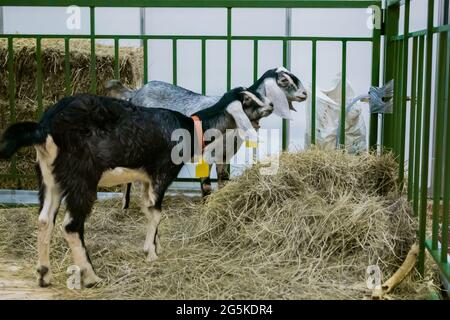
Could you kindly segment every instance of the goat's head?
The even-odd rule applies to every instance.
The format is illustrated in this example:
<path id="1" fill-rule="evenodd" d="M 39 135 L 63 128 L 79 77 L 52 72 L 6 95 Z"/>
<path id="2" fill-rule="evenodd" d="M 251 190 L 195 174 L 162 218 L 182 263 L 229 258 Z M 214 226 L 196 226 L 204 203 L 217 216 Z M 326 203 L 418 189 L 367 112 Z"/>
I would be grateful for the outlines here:
<path id="1" fill-rule="evenodd" d="M 280 68 L 268 70 L 260 79 L 257 83 L 258 87 L 262 84 L 262 92 L 274 103 L 274 113 L 283 118 L 287 119 L 291 119 L 290 110 L 296 111 L 292 104 L 293 101 L 301 102 L 307 100 L 307 92 L 302 83 L 295 75 L 283 67 L 278 67 Z"/>
<path id="2" fill-rule="evenodd" d="M 264 117 L 268 116 L 273 112 L 274 108 L 273 104 L 268 97 L 263 96 L 257 92 L 253 92 L 245 88 L 237 88 L 239 89 L 238 93 L 239 101 L 242 105 L 242 109 L 250 120 L 251 121 L 257 121 Z"/>

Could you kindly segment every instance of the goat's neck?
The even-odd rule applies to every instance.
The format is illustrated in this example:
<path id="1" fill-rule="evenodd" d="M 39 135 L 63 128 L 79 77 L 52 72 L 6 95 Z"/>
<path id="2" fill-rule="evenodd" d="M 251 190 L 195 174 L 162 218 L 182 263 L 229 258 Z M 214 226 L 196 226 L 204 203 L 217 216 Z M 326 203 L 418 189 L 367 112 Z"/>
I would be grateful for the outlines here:
<path id="1" fill-rule="evenodd" d="M 201 119 L 202 123 L 202 127 L 204 132 L 211 129 L 219 130 L 221 133 L 225 133 L 227 129 L 234 129 L 236 128 L 236 124 L 233 118 L 229 115 L 224 112 L 225 113 L 222 113 Z"/>

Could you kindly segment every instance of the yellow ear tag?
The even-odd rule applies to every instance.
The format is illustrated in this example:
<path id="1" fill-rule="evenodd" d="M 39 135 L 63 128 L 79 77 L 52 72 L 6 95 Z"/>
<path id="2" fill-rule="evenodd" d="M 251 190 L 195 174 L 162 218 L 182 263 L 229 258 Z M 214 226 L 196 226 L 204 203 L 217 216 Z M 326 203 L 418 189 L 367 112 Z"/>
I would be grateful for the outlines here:
<path id="1" fill-rule="evenodd" d="M 246 148 L 258 148 L 258 142 L 256 141 L 251 141 L 247 140 L 245 146 L 246 144 Z"/>
<path id="2" fill-rule="evenodd" d="M 209 166 L 204 160 L 202 156 L 196 166 L 195 172 L 196 178 L 202 178 L 209 177 Z"/>

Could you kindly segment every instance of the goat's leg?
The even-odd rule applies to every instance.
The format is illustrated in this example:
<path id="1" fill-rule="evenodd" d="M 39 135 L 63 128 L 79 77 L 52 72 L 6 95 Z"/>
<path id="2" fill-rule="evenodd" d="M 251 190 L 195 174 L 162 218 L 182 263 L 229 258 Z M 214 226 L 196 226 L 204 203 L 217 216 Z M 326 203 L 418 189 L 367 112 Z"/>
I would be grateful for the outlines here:
<path id="1" fill-rule="evenodd" d="M 223 187 L 226 181 L 229 180 L 230 176 L 229 169 L 229 165 L 225 163 L 226 164 L 216 164 L 216 168 L 218 181 L 218 185 L 219 189 Z"/>
<path id="2" fill-rule="evenodd" d="M 148 220 L 147 234 L 146 239 L 144 245 L 144 252 L 148 254 L 147 260 L 150 262 L 157 260 L 157 255 L 161 253 L 161 248 L 157 228 L 159 224 L 161 217 L 161 211 L 155 207 L 157 196 L 154 191 L 153 186 L 148 183 L 144 183 L 142 190 L 142 210 L 146 216 Z"/>
<path id="3" fill-rule="evenodd" d="M 38 165 L 37 169 L 40 185 L 39 195 L 40 203 L 40 212 L 38 222 L 38 255 L 39 259 L 37 267 L 38 279 L 39 286 L 44 287 L 50 285 L 52 275 L 50 265 L 50 245 L 52 233 L 54 226 L 56 217 L 61 201 L 61 193 L 57 185 L 54 183 L 55 181 L 49 170 L 41 170 Z M 43 178 L 42 172 L 44 172 L 44 176 Z"/>
<path id="4" fill-rule="evenodd" d="M 144 191 L 143 204 L 142 208 L 148 219 L 148 225 L 147 234 L 144 246 L 144 250 L 148 252 L 147 261 L 152 262 L 158 258 L 157 254 L 161 253 L 161 247 L 158 235 L 158 228 L 161 218 L 162 202 L 166 191 L 170 184 L 176 177 L 181 169 L 181 165 L 175 168 L 168 168 L 164 167 L 164 173 L 155 173 L 153 176 L 153 180 L 151 184 L 145 184 L 143 190 Z"/>
<path id="5" fill-rule="evenodd" d="M 130 183 L 122 185 L 122 208 L 123 210 L 127 210 L 129 208 L 130 202 L 131 184 L 132 183 Z"/>
<path id="6" fill-rule="evenodd" d="M 210 195 L 212 191 L 212 185 L 210 176 L 209 176 L 205 178 L 201 178 L 200 181 L 201 187 L 202 197 L 206 197 Z M 209 172 L 211 172 L 211 165 L 209 165 Z"/>
<path id="7" fill-rule="evenodd" d="M 90 190 L 86 188 L 80 188 L 83 192 L 69 192 L 66 199 L 67 207 L 67 212 L 64 221 L 64 236 L 70 247 L 75 265 L 77 265 L 80 269 L 82 278 L 82 282 L 85 287 L 91 287 L 101 281 L 101 280 L 95 273 L 84 242 L 84 226 L 85 220 L 92 208 L 96 195 L 96 189 L 94 188 Z"/>

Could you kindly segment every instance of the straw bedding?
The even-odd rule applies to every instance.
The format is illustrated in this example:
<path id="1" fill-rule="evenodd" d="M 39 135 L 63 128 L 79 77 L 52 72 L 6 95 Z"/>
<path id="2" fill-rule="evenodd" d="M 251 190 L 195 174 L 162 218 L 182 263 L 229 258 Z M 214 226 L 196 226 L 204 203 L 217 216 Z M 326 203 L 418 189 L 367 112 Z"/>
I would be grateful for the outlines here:
<path id="1" fill-rule="evenodd" d="M 415 240 L 417 227 L 408 203 L 399 191 L 396 182 L 397 164 L 391 155 L 377 157 L 373 155 L 351 156 L 339 151 L 312 150 L 301 153 L 287 153 L 282 155 L 278 174 L 271 176 L 261 175 L 257 165 L 216 192 L 204 203 L 199 200 L 180 197 L 166 198 L 160 230 L 164 251 L 157 262 L 148 264 L 142 251 L 146 221 L 135 202 L 127 213 L 120 212 L 118 200 L 97 204 L 86 225 L 86 239 L 97 274 L 105 280 L 97 288 L 72 291 L 64 288 L 67 276 L 65 271 L 71 262 L 70 253 L 58 227 L 52 245 L 52 265 L 55 277 L 53 288 L 61 298 L 144 299 L 363 299 L 371 294 L 365 282 L 365 270 L 370 265 L 379 265 L 385 280 L 395 272 Z M 37 208 L 0 210 L 0 252 L 16 259 L 29 266 L 26 277 L 34 276 Z M 389 298 L 404 299 L 424 298 L 435 289 L 431 273 L 421 280 L 414 271 L 394 292 Z"/>

